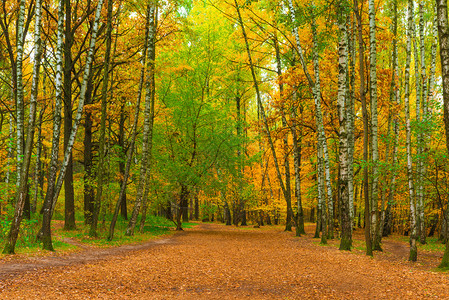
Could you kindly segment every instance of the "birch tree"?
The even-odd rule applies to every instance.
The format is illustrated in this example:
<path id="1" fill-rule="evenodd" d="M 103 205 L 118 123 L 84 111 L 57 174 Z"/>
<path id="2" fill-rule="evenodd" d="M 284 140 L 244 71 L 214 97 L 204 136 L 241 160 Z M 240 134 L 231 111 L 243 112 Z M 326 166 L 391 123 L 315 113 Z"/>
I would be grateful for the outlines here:
<path id="1" fill-rule="evenodd" d="M 327 190 L 328 220 L 329 229 L 327 232 L 328 238 L 333 238 L 333 229 L 334 225 L 333 218 L 333 209 L 332 186 L 330 176 L 330 167 L 328 149 L 323 120 L 323 115 L 321 109 L 321 97 L 320 78 L 319 67 L 318 44 L 315 20 L 315 14 L 312 12 L 312 29 L 313 45 L 312 52 L 315 77 L 314 81 L 308 70 L 300 40 L 297 25 L 296 16 L 292 0 L 288 1 L 290 11 L 290 15 L 293 25 L 293 33 L 296 43 L 296 48 L 302 68 L 313 94 L 315 105 L 315 111 L 317 132 L 318 138 L 319 148 L 323 148 L 323 158 L 326 186 Z"/>
<path id="2" fill-rule="evenodd" d="M 380 242 L 377 236 L 376 227 L 377 229 L 378 203 L 378 175 L 379 177 L 378 164 L 379 157 L 378 150 L 378 118 L 377 95 L 377 61 L 376 38 L 375 5 L 373 0 L 369 0 L 369 25 L 370 47 L 370 89 L 371 111 L 371 130 L 372 160 L 372 180 L 371 219 L 371 237 L 373 241 L 373 250 L 382 250 L 380 246 Z"/>
<path id="3" fill-rule="evenodd" d="M 406 142 L 407 164 L 408 187 L 409 191 L 410 213 L 410 250 L 409 261 L 417 261 L 416 231 L 416 221 L 414 188 L 412 164 L 411 141 L 410 107 L 410 74 L 411 52 L 411 46 L 413 30 L 413 19 L 414 11 L 413 7 L 414 5 L 413 0 L 408 0 L 407 34 L 406 51 L 405 80 L 405 96 L 404 100 L 406 125 Z"/>
<path id="4" fill-rule="evenodd" d="M 89 47 L 86 62 L 84 69 L 83 79 L 81 87 L 80 96 L 75 119 L 67 146 L 65 150 L 64 156 L 59 175 L 56 182 L 56 177 L 58 154 L 57 149 L 59 145 L 60 127 L 60 111 L 62 92 L 62 84 L 59 82 L 62 71 L 62 54 L 63 8 L 61 2 L 58 11 L 58 24 L 57 65 L 56 84 L 55 123 L 53 131 L 53 139 L 51 161 L 51 169 L 49 174 L 47 194 L 44 202 L 43 211 L 43 218 L 42 227 L 39 236 L 43 243 L 43 248 L 47 250 L 53 250 L 51 235 L 51 221 L 52 217 L 64 179 L 67 168 L 80 121 L 82 116 L 88 82 L 90 75 L 98 31 L 100 15 L 103 4 L 103 0 L 99 0 L 96 8 L 95 15 Z"/>
<path id="5" fill-rule="evenodd" d="M 35 17 L 35 27 L 34 38 L 35 50 L 31 92 L 29 125 L 28 123 L 27 137 L 24 152 L 24 156 L 18 159 L 18 165 L 20 162 L 21 167 L 18 171 L 20 175 L 18 188 L 16 196 L 16 203 L 14 216 L 3 253 L 10 254 L 14 253 L 15 249 L 15 245 L 17 240 L 23 215 L 23 211 L 25 203 L 25 199 L 28 195 L 28 179 L 34 136 L 35 125 L 37 105 L 37 100 L 39 81 L 39 75 L 42 52 L 41 26 L 42 14 L 42 4 L 41 0 L 36 0 Z M 23 132 L 23 98 L 22 65 L 22 57 L 17 59 L 19 68 L 17 74 L 19 75 L 18 86 L 21 90 L 18 94 L 17 108 L 18 116 L 17 114 L 18 126 L 21 121 L 22 130 Z M 23 17 L 25 6 L 25 1 L 21 1 L 20 14 L 18 14 L 23 16 L 19 17 L 19 44 L 21 48 L 21 54 L 23 57 Z M 22 145 L 22 132 L 18 138 L 18 145 Z M 19 123 L 19 112 L 20 110 L 22 119 Z M 18 102 L 21 97 L 20 104 Z M 21 162 L 23 158 L 23 163 Z"/>
<path id="6" fill-rule="evenodd" d="M 135 147 L 135 143 L 137 135 L 138 130 L 137 130 L 140 111 L 140 104 L 142 96 L 143 89 L 143 85 L 145 80 L 146 60 L 146 55 L 148 50 L 149 38 L 149 33 L 151 6 L 148 6 L 146 17 L 147 22 L 146 25 L 143 53 L 141 60 L 142 67 L 141 68 L 140 78 L 138 87 L 136 104 L 134 114 L 134 119 L 132 127 L 132 132 L 130 145 L 126 160 L 126 164 L 124 176 L 121 186 L 119 196 L 117 201 L 115 207 L 109 230 L 108 240 L 112 240 L 114 236 L 114 232 L 116 223 L 123 198 L 125 197 L 127 183 L 128 181 L 132 163 L 133 159 L 133 155 Z"/>
<path id="7" fill-rule="evenodd" d="M 146 183 L 148 179 L 147 177 L 150 170 L 151 160 L 152 142 L 153 128 L 155 91 L 154 80 L 154 67 L 155 37 L 156 33 L 155 22 L 156 3 L 152 0 L 149 4 L 149 25 L 148 40 L 147 59 L 146 66 L 147 70 L 145 86 L 146 92 L 145 98 L 144 121 L 143 127 L 142 156 L 140 164 L 140 171 L 136 199 L 134 209 L 126 230 L 126 235 L 132 236 L 137 222 L 137 218 L 144 200 Z"/>
<path id="8" fill-rule="evenodd" d="M 339 31 L 339 46 L 338 53 L 339 57 L 338 70 L 338 88 L 337 103 L 339 119 L 339 169 L 340 173 L 339 188 L 339 197 L 341 205 L 341 237 L 340 250 L 351 250 L 352 242 L 352 224 L 350 211 L 349 194 L 348 153 L 349 144 L 348 137 L 348 113 L 347 108 L 348 104 L 347 98 L 348 94 L 347 87 L 348 57 L 348 50 L 346 4 L 345 2 L 337 4 L 337 19 Z"/>
<path id="9" fill-rule="evenodd" d="M 364 131 L 363 144 L 363 159 L 366 164 L 368 161 L 369 129 L 368 119 L 367 102 L 366 104 L 365 89 L 365 50 L 363 37 L 363 33 L 361 13 L 358 7 L 358 0 L 354 0 L 354 13 L 357 20 L 358 41 L 359 47 L 359 67 L 360 87 L 359 91 L 362 108 L 363 127 Z M 364 166 L 363 184 L 365 211 L 365 231 L 366 255 L 373 256 L 370 225 L 370 210 L 369 187 L 368 166 Z"/>
<path id="10" fill-rule="evenodd" d="M 108 0 L 107 13 L 106 46 L 105 59 L 103 71 L 103 80 L 101 104 L 100 138 L 99 143 L 99 158 L 97 172 L 97 189 L 93 214 L 92 220 L 89 233 L 90 236 L 98 236 L 96 231 L 101 204 L 101 202 L 104 180 L 105 158 L 106 123 L 109 80 L 110 61 L 112 41 L 112 20 L 113 0 Z"/>

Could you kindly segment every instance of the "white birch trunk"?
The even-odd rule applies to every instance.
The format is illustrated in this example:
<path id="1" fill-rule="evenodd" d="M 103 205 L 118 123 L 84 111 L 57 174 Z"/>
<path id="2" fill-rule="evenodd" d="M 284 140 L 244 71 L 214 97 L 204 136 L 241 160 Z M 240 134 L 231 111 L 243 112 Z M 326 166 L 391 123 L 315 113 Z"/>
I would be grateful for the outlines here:
<path id="1" fill-rule="evenodd" d="M 70 156 L 72 151 L 78 128 L 82 116 L 88 81 L 91 69 L 98 30 L 101 11 L 103 0 L 99 0 L 96 9 L 91 38 L 86 61 L 81 88 L 78 106 L 74 123 L 65 152 L 59 175 L 55 186 L 54 183 L 56 176 L 58 153 L 59 141 L 60 133 L 62 94 L 62 74 L 63 20 L 64 16 L 63 11 L 63 4 L 60 3 L 58 14 L 58 29 L 57 52 L 56 93 L 55 116 L 53 138 L 51 165 L 52 170 L 50 174 L 53 178 L 49 177 L 49 182 L 44 209 L 44 214 L 41 235 L 44 249 L 53 250 L 51 238 L 51 220 L 64 179 Z M 50 184 L 51 179 L 53 181 L 54 189 Z"/>
<path id="2" fill-rule="evenodd" d="M 80 121 L 82 116 L 86 94 L 87 87 L 92 65 L 98 30 L 100 16 L 104 0 L 99 0 L 96 9 L 91 38 L 86 61 L 81 88 L 79 101 L 76 113 L 75 121 L 70 135 L 68 144 L 64 154 L 64 157 L 61 168 L 56 185 L 52 201 L 52 213 L 53 213 L 59 194 L 61 188 L 64 180 L 65 174 L 69 161 L 70 156 L 72 152 L 73 147 Z"/>
<path id="3" fill-rule="evenodd" d="M 17 186 L 19 187 L 21 178 L 22 170 L 23 156 L 24 152 L 23 148 L 24 132 L 24 98 L 23 75 L 24 40 L 24 30 L 25 8 L 25 0 L 20 0 L 19 5 L 19 11 L 17 29 L 17 47 L 16 70 L 16 81 L 17 85 L 16 98 L 16 117 L 17 141 L 16 145 L 17 149 Z"/>
<path id="4" fill-rule="evenodd" d="M 409 261 L 416 261 L 417 257 L 416 236 L 416 220 L 414 188 L 412 164 L 411 141 L 410 107 L 409 101 L 410 95 L 410 74 L 411 52 L 411 42 L 413 31 L 413 0 L 408 0 L 408 12 L 406 54 L 405 79 L 405 96 L 404 101 L 405 107 L 406 129 L 406 142 L 407 164 L 407 170 L 409 194 L 410 208 L 410 252 Z"/>
<path id="5" fill-rule="evenodd" d="M 21 122 L 22 132 L 18 137 L 17 144 L 21 152 L 20 161 L 18 156 L 18 176 L 19 180 L 18 189 L 16 195 L 16 202 L 14 215 L 8 236 L 8 240 L 3 253 L 14 253 L 15 247 L 19 232 L 24 210 L 25 202 L 28 190 L 28 179 L 34 135 L 37 101 L 37 94 L 39 82 L 39 74 L 42 49 L 42 44 L 40 35 L 41 21 L 41 14 L 42 4 L 40 0 L 36 0 L 35 19 L 35 34 L 34 38 L 35 48 L 35 61 L 33 69 L 30 108 L 30 115 L 28 127 L 27 138 L 25 149 L 22 148 L 23 132 L 23 114 L 24 110 L 23 102 L 22 67 L 22 58 L 21 56 L 17 73 L 18 75 L 18 87 L 20 87 L 20 93 L 18 90 L 17 103 L 17 127 Z M 22 56 L 23 54 L 23 20 L 21 20 L 22 24 L 19 30 L 19 44 L 22 44 Z M 20 14 L 24 14 L 25 1 L 21 2 Z M 21 111 L 21 119 L 19 122 L 19 111 Z"/>
<path id="6" fill-rule="evenodd" d="M 327 141 L 324 128 L 323 116 L 321 108 L 321 96 L 320 77 L 319 62 L 317 34 L 316 30 L 315 17 L 313 17 L 312 20 L 313 45 L 312 52 L 314 69 L 315 77 L 315 81 L 312 87 L 315 105 L 315 114 L 319 145 L 323 150 L 323 159 L 322 163 L 324 163 L 325 180 L 327 191 L 327 222 L 329 226 L 327 233 L 328 237 L 332 240 L 334 225 L 333 216 L 334 214 L 333 209 L 332 186 L 330 175 L 330 167 L 328 149 Z M 297 28 L 295 28 L 295 35 L 297 38 L 297 43 L 300 43 Z M 307 70 L 305 64 L 302 69 Z"/>
<path id="7" fill-rule="evenodd" d="M 337 103 L 339 119 L 339 169 L 340 173 L 339 188 L 339 197 L 341 205 L 341 237 L 340 250 L 351 250 L 352 242 L 352 228 L 350 208 L 348 183 L 349 179 L 348 168 L 348 134 L 347 130 L 348 126 L 347 107 L 347 98 L 348 94 L 347 87 L 348 57 L 348 43 L 346 17 L 344 4 L 340 3 L 337 14 L 339 31 L 339 48 L 338 52 L 339 56 L 338 77 L 338 86 Z"/>
<path id="8" fill-rule="evenodd" d="M 147 59 L 147 76 L 145 84 L 146 91 L 145 102 L 143 131 L 142 154 L 140 165 L 140 171 L 137 192 L 134 209 L 126 230 L 126 236 L 133 236 L 137 220 L 137 218 L 141 208 L 145 194 L 145 188 L 147 180 L 147 174 L 149 171 L 149 166 L 151 158 L 152 144 L 153 119 L 154 115 L 154 57 L 155 46 L 154 42 L 156 33 L 155 22 L 155 11 L 156 7 L 154 2 L 149 4 L 149 19 L 150 17 L 149 26 L 148 38 Z"/>
<path id="9" fill-rule="evenodd" d="M 424 27 L 424 6 L 423 2 L 419 2 L 419 31 L 420 47 L 421 69 L 421 74 L 420 78 L 422 87 L 421 89 L 422 109 L 421 120 L 418 120 L 418 146 L 417 148 L 418 152 L 417 175 L 418 192 L 417 199 L 417 207 L 419 232 L 420 244 L 426 244 L 426 231 L 424 209 L 424 163 L 423 152 L 426 147 L 425 142 L 425 125 L 427 120 L 426 116 L 427 106 L 427 101 L 426 97 L 427 93 L 427 79 L 425 57 Z"/>
<path id="10" fill-rule="evenodd" d="M 369 0 L 369 26 L 370 48 L 370 88 L 371 110 L 371 134 L 372 156 L 372 185 L 371 214 L 371 237 L 373 241 L 373 250 L 381 250 L 376 235 L 378 208 L 378 176 L 379 178 L 378 163 L 379 158 L 378 151 L 378 134 L 377 89 L 377 61 L 376 38 L 376 32 L 375 11 L 374 0 Z"/>

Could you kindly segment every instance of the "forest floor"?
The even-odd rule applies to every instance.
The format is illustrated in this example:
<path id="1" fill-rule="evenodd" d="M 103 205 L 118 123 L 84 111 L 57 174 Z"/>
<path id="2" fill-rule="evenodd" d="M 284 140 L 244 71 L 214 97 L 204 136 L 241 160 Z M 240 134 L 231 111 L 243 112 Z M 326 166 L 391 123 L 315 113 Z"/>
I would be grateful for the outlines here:
<path id="1" fill-rule="evenodd" d="M 418 254 L 419 263 L 407 263 L 408 247 L 405 242 L 388 238 L 383 242 L 384 252 L 376 252 L 373 258 L 365 256 L 363 250 L 357 247 L 351 252 L 338 250 L 338 240 L 333 240 L 326 246 L 319 245 L 319 239 L 313 239 L 313 226 L 306 227 L 307 235 L 297 238 L 290 232 L 283 232 L 281 227 L 266 226 L 261 228 L 243 227 L 238 228 L 215 224 L 201 224 L 175 235 L 137 245 L 129 245 L 105 249 L 81 245 L 79 252 L 41 257 L 0 260 L 0 299 L 179 299 L 394 299 L 402 298 L 409 299 L 449 299 L 449 274 L 434 271 L 443 253 L 422 251 Z M 362 229 L 355 231 L 355 246 L 363 237 Z"/>

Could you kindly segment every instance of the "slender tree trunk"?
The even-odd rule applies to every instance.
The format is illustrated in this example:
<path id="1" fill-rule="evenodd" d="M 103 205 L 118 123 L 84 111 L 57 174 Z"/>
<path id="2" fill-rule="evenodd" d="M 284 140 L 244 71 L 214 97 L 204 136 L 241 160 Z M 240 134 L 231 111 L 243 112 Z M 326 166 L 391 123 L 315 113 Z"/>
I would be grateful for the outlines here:
<path id="1" fill-rule="evenodd" d="M 321 244 L 327 244 L 327 239 L 328 235 L 327 228 L 327 223 L 328 219 L 325 200 L 325 192 L 324 181 L 325 183 L 324 176 L 323 149 L 318 147 L 317 152 L 318 156 L 317 160 L 318 168 L 318 177 L 317 175 L 318 183 L 318 204 L 319 214 L 317 214 L 317 225 L 317 227 L 319 223 L 319 229 L 322 233 L 321 238 Z M 320 143 L 318 141 L 317 146 L 319 147 Z"/>
<path id="2" fill-rule="evenodd" d="M 149 5 L 149 30 L 147 56 L 147 64 L 146 93 L 145 101 L 144 122 L 142 152 L 142 157 L 140 167 L 140 172 L 136 198 L 134 209 L 126 230 L 126 235 L 131 237 L 134 233 L 134 231 L 140 209 L 144 200 L 144 192 L 148 174 L 150 170 L 151 161 L 152 141 L 153 129 L 155 89 L 154 82 L 154 71 L 155 49 L 155 36 L 156 34 L 155 19 L 156 4 L 152 2 L 147 5 Z"/>
<path id="3" fill-rule="evenodd" d="M 414 189 L 412 165 L 411 140 L 410 110 L 409 100 L 410 94 L 410 73 L 411 51 L 411 42 L 413 31 L 413 17 L 414 13 L 413 4 L 413 0 L 408 0 L 408 19 L 407 34 L 406 55 L 405 78 L 405 97 L 404 101 L 405 107 L 406 129 L 406 141 L 407 163 L 408 186 L 409 190 L 410 210 L 410 250 L 409 261 L 417 261 L 416 233 L 416 216 L 414 198 Z"/>
<path id="4" fill-rule="evenodd" d="M 126 185 L 124 180 L 126 171 L 126 163 L 127 153 L 125 139 L 125 126 L 126 118 L 125 107 L 125 103 L 121 107 L 120 117 L 119 124 L 119 139 L 120 151 L 122 159 L 119 160 L 119 171 L 121 175 L 119 183 L 120 183 L 120 187 L 124 187 L 123 197 L 119 198 L 120 208 L 120 212 L 123 219 L 128 220 L 127 209 Z M 128 151 L 132 151 L 131 149 Z"/>
<path id="5" fill-rule="evenodd" d="M 384 223 L 388 226 L 387 230 L 383 229 L 383 236 L 387 235 L 391 233 L 391 220 L 392 222 L 391 206 L 394 200 L 394 196 L 396 188 L 396 181 L 398 170 L 398 156 L 399 134 L 399 118 L 398 114 L 394 114 L 391 112 L 393 119 L 393 135 L 394 137 L 392 159 L 392 167 L 391 180 L 389 188 L 388 202 L 386 212 L 386 217 L 388 220 Z M 399 106 L 400 102 L 400 88 L 398 83 L 399 73 L 397 36 L 398 22 L 398 6 L 397 0 L 394 0 L 393 5 L 393 33 L 394 37 L 393 42 L 393 53 L 392 57 L 393 65 L 393 72 L 391 86 L 392 87 L 391 94 L 391 98 L 394 105 Z"/>
<path id="6" fill-rule="evenodd" d="M 108 240 L 112 240 L 114 235 L 115 226 L 121 205 L 125 198 L 126 200 L 126 188 L 131 166 L 133 162 L 133 154 L 135 147 L 135 143 L 137 135 L 137 131 L 138 121 L 140 113 L 140 104 L 142 96 L 143 86 L 145 77 L 146 63 L 146 59 L 149 41 L 149 32 L 151 7 L 148 5 L 146 20 L 147 20 L 146 27 L 144 47 L 142 58 L 142 65 L 139 83 L 138 92 L 134 114 L 134 120 L 132 128 L 132 135 L 128 153 L 126 161 L 126 168 L 124 174 L 122 183 L 118 199 L 116 203 L 114 212 L 109 229 Z"/>
<path id="7" fill-rule="evenodd" d="M 324 198 L 327 195 L 327 212 L 325 212 L 326 208 L 326 199 L 323 198 L 322 215 L 326 217 L 326 222 L 321 226 L 326 227 L 328 224 L 328 229 L 325 230 L 328 238 L 333 239 L 334 225 L 333 210 L 332 185 L 330 177 L 330 167 L 328 149 L 327 141 L 324 128 L 323 116 L 321 108 L 321 96 L 320 77 L 320 73 L 317 35 L 315 18 L 313 14 L 312 23 L 312 29 L 313 43 L 312 54 L 314 67 L 315 79 L 315 83 L 309 75 L 309 85 L 313 85 L 313 91 L 315 106 L 315 112 L 316 124 L 318 135 L 318 147 L 323 150 L 323 157 L 319 162 L 323 164 L 323 171 L 325 175 L 325 182 L 324 180 L 327 190 L 327 194 L 322 194 Z M 299 46 L 299 36 L 296 29 L 295 33 L 295 37 L 298 36 L 296 40 Z M 307 70 L 304 64 L 303 66 L 303 70 Z M 301 59 L 302 63 L 305 60 Z"/>
<path id="8" fill-rule="evenodd" d="M 21 167 L 18 171 L 20 181 L 16 196 L 16 203 L 14 215 L 8 235 L 7 242 L 3 251 L 6 254 L 13 254 L 18 236 L 23 215 L 23 211 L 27 196 L 29 201 L 28 188 L 28 180 L 34 136 L 39 80 L 39 76 L 42 52 L 42 41 L 40 36 L 42 3 L 40 0 L 37 0 L 35 15 L 36 16 L 34 41 L 35 45 L 35 61 L 33 71 L 30 106 L 30 115 L 27 133 L 27 137 L 24 150 L 21 150 L 24 155 L 17 160 Z M 17 100 L 17 111 L 18 129 L 20 122 L 23 130 L 23 94 L 22 77 L 23 37 L 23 24 L 25 5 L 25 1 L 21 1 L 20 6 L 19 21 L 18 46 L 21 50 L 18 49 L 18 76 L 18 99 L 21 98 L 22 104 Z M 23 136 L 18 135 L 18 145 L 22 143 Z M 19 113 L 20 109 L 22 114 L 22 120 L 19 122 Z M 22 57 L 19 57 L 19 51 L 22 51 Z"/>
<path id="9" fill-rule="evenodd" d="M 368 114 L 365 93 L 365 67 L 364 69 L 365 61 L 365 50 L 363 38 L 363 33 L 361 13 L 358 8 L 358 0 L 354 0 L 354 12 L 357 20 L 359 51 L 359 66 L 360 88 L 359 94 L 362 106 L 362 113 L 364 133 L 363 161 L 368 162 L 369 129 L 368 120 Z M 366 255 L 372 256 L 373 254 L 370 225 L 370 210 L 369 187 L 368 166 L 364 166 L 364 177 L 363 181 L 364 185 L 363 192 L 364 190 L 365 218 L 364 222 L 365 229 Z"/>
<path id="10" fill-rule="evenodd" d="M 35 188 L 31 207 L 31 211 L 32 213 L 36 213 L 39 194 L 41 192 L 40 177 L 41 179 L 42 169 L 41 157 L 42 149 L 42 123 L 43 115 L 45 111 L 45 108 L 41 108 L 39 115 L 38 122 L 37 120 L 37 125 L 38 135 L 37 133 L 36 158 L 34 178 L 34 184 Z M 45 80 L 44 83 L 45 85 Z"/>
<path id="11" fill-rule="evenodd" d="M 424 201 L 425 196 L 424 193 L 424 179 L 425 167 L 424 152 L 426 147 L 425 140 L 425 129 L 424 127 L 427 122 L 427 89 L 427 80 L 425 56 L 424 27 L 424 3 L 419 1 L 419 30 L 420 44 L 421 66 L 421 71 L 422 97 L 421 95 L 422 103 L 422 123 L 419 121 L 419 131 L 418 147 L 420 154 L 418 157 L 420 157 L 418 166 L 419 194 L 417 201 L 418 202 L 419 226 L 419 236 L 421 244 L 426 244 L 426 223 L 424 211 L 425 204 Z"/>
<path id="12" fill-rule="evenodd" d="M 370 89 L 371 111 L 371 141 L 372 147 L 371 151 L 372 165 L 372 188 L 371 211 L 371 238 L 373 242 L 373 250 L 382 250 L 380 246 L 376 231 L 379 213 L 378 210 L 378 181 L 379 173 L 378 166 L 379 162 L 378 145 L 378 134 L 377 89 L 377 61 L 376 38 L 376 32 L 375 11 L 374 0 L 369 0 L 369 15 L 370 49 Z"/>
<path id="13" fill-rule="evenodd" d="M 285 198 L 287 206 L 287 214 L 285 231 L 292 231 L 292 221 L 293 215 L 291 193 L 291 180 L 290 167 L 289 154 L 288 135 L 288 131 L 286 131 L 283 141 L 284 147 L 284 159 L 285 181 L 286 196 Z M 277 71 L 278 79 L 281 82 L 282 74 L 282 70 L 280 53 L 278 41 L 276 35 L 273 41 L 275 49 L 277 67 Z M 282 103 L 281 105 L 281 112 L 282 124 L 283 128 L 287 129 L 288 127 L 287 121 L 285 115 L 285 111 Z M 280 98 L 280 102 L 284 101 L 283 96 L 284 89 L 283 82 L 279 84 Z"/>
<path id="14" fill-rule="evenodd" d="M 71 1 L 65 1 L 65 24 L 64 57 L 64 77 L 63 81 L 64 89 L 64 151 L 68 147 L 70 135 L 72 128 L 72 70 L 73 66 L 72 57 L 72 47 L 74 40 L 71 21 L 72 17 L 71 8 Z M 64 180 L 65 199 L 65 215 L 64 230 L 72 230 L 76 228 L 75 217 L 74 189 L 73 184 L 73 162 L 72 155 L 70 155 Z"/>
<path id="15" fill-rule="evenodd" d="M 296 236 L 300 236 L 301 234 L 305 234 L 304 221 L 304 213 L 302 204 L 301 181 L 301 169 L 302 147 L 302 133 L 300 129 L 298 132 L 297 122 L 296 120 L 297 116 L 296 112 L 296 108 L 293 108 L 292 116 L 293 122 L 291 129 L 292 133 L 293 143 L 294 161 L 295 183 L 295 195 L 297 199 L 297 209 L 298 213 L 296 223 Z M 293 95 L 294 99 L 296 99 L 297 95 L 295 91 Z"/>
<path id="16" fill-rule="evenodd" d="M 347 19 L 344 3 L 339 3 L 337 13 L 339 32 L 339 64 L 337 105 L 339 114 L 339 171 L 340 175 L 339 186 L 339 195 L 341 211 L 341 237 L 340 250 L 351 250 L 352 242 L 352 226 L 350 208 L 348 183 L 349 185 L 348 162 L 348 149 L 349 145 L 347 128 L 348 128 L 348 115 L 347 110 L 348 102 L 347 98 L 348 94 L 347 87 L 348 56 Z"/>
<path id="17" fill-rule="evenodd" d="M 112 41 L 112 20 L 113 0 L 108 0 L 107 13 L 106 48 L 103 75 L 103 80 L 101 104 L 100 138 L 99 141 L 99 158 L 97 172 L 97 191 L 95 197 L 95 201 L 92 221 L 90 225 L 89 235 L 93 237 L 97 237 L 97 226 L 100 209 L 104 182 L 105 158 L 106 130 L 107 104 L 108 94 L 110 61 Z"/>
<path id="18" fill-rule="evenodd" d="M 272 153 L 276 171 L 277 176 L 279 184 L 283 193 L 285 199 L 288 199 L 287 190 L 283 181 L 275 150 L 274 143 L 272 139 L 268 122 L 263 105 L 262 100 L 259 89 L 259 87 L 255 72 L 251 54 L 244 24 L 241 16 L 239 4 L 238 5 L 237 0 L 234 0 L 235 6 L 237 11 L 239 24 L 242 30 L 242 33 L 244 38 L 250 67 L 253 81 L 256 92 L 257 101 L 260 112 L 260 114 L 262 117 L 265 129 L 270 147 Z"/>
<path id="19" fill-rule="evenodd" d="M 65 175 L 80 121 L 82 116 L 86 94 L 87 87 L 90 76 L 91 69 L 98 30 L 98 26 L 103 0 L 99 0 L 96 10 L 94 23 L 84 71 L 79 100 L 75 121 L 70 135 L 69 142 L 65 151 L 63 160 L 58 178 L 55 186 L 54 182 L 56 178 L 57 160 L 57 150 L 52 150 L 52 169 L 50 173 L 48 189 L 44 205 L 44 213 L 42 227 L 40 235 L 43 242 L 43 248 L 47 250 L 53 250 L 51 235 L 51 220 L 62 185 Z M 62 35 L 63 23 L 59 24 L 59 18 L 63 19 L 63 8 L 60 8 L 58 13 L 58 47 L 61 46 L 61 54 L 62 56 Z M 59 140 L 59 126 L 54 126 L 54 143 L 53 147 L 57 148 Z M 57 79 L 56 90 L 58 94 L 62 92 L 58 90 L 58 77 Z M 55 116 L 55 123 L 60 123 L 60 112 L 59 114 L 57 122 Z M 56 108 L 62 104 L 58 103 L 55 107 Z M 57 58 L 57 69 L 59 62 Z M 59 102 L 62 100 L 60 99 L 55 102 Z M 57 76 L 59 75 L 57 70 Z"/>
<path id="20" fill-rule="evenodd" d="M 83 177 L 84 185 L 84 190 L 83 194 L 84 198 L 84 222 L 86 225 L 92 222 L 93 209 L 95 197 L 94 182 L 95 178 L 93 168 L 93 145 L 92 141 L 93 135 L 92 129 L 93 125 L 92 117 L 92 113 L 89 109 L 85 112 L 84 131 L 84 139 L 83 143 L 84 149 L 84 179 Z M 90 79 L 87 89 L 86 94 L 86 105 L 91 104 L 93 97 L 92 93 L 93 91 L 93 85 Z"/>
<path id="21" fill-rule="evenodd" d="M 352 24 L 352 33 L 348 33 L 348 47 L 350 62 L 349 88 L 349 96 L 347 109 L 348 125 L 347 129 L 348 135 L 348 185 L 349 203 L 349 207 L 351 219 L 351 223 L 354 223 L 355 216 L 354 207 L 354 196 L 357 195 L 357 190 L 354 194 L 354 171 L 353 167 L 354 161 L 354 151 L 355 139 L 354 135 L 355 125 L 355 116 L 354 118 L 355 110 L 355 71 L 356 53 L 355 42 L 356 38 L 355 23 L 355 19 Z"/>
<path id="22" fill-rule="evenodd" d="M 19 0 L 19 9 L 17 29 L 17 49 L 15 81 L 16 85 L 15 97 L 16 103 L 16 126 L 17 140 L 16 144 L 17 152 L 16 150 L 17 160 L 17 187 L 19 187 L 21 179 L 24 150 L 24 123 L 25 125 L 24 114 L 25 110 L 24 105 L 24 97 L 23 74 L 24 47 L 25 5 L 26 0 Z"/>
<path id="23" fill-rule="evenodd" d="M 444 118 L 446 138 L 446 144 L 449 153 L 449 26 L 447 8 L 447 0 L 436 0 L 437 12 L 438 27 L 438 31 L 440 50 L 440 56 L 442 79 L 443 92 L 444 110 Z M 441 268 L 445 268 L 449 267 L 449 239 L 447 239 L 446 246 L 442 261 L 439 267 Z M 448 222 L 446 217 L 445 221 L 447 226 Z"/>

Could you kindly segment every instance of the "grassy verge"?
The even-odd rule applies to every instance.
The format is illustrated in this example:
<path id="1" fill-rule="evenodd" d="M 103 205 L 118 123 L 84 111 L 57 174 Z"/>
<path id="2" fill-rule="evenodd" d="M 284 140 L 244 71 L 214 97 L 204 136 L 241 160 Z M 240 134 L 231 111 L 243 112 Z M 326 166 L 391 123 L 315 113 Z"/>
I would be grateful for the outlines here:
<path id="1" fill-rule="evenodd" d="M 129 221 L 120 218 L 118 219 L 113 240 L 109 242 L 107 239 L 109 227 L 109 222 L 99 222 L 98 227 L 98 237 L 92 237 L 88 236 L 89 226 L 80 221 L 76 222 L 77 229 L 68 231 L 63 229 L 64 220 L 56 220 L 52 221 L 52 229 L 53 245 L 57 253 L 62 255 L 68 253 L 79 251 L 79 247 L 72 244 L 79 243 L 95 247 L 100 247 L 104 248 L 129 244 L 137 244 L 164 236 L 169 236 L 176 233 L 174 223 L 164 218 L 155 216 L 148 216 L 143 232 L 139 231 L 137 225 L 134 236 L 126 236 L 125 231 Z M 28 221 L 24 220 L 16 247 L 16 251 L 18 258 L 32 256 L 40 256 L 53 255 L 55 253 L 41 250 L 42 244 L 36 240 L 37 232 L 39 227 L 36 221 Z M 7 234 L 0 236 L 0 245 L 4 246 Z M 190 228 L 196 225 L 196 223 L 183 223 L 183 228 Z M 5 259 L 9 256 L 0 254 L 0 259 Z"/>

